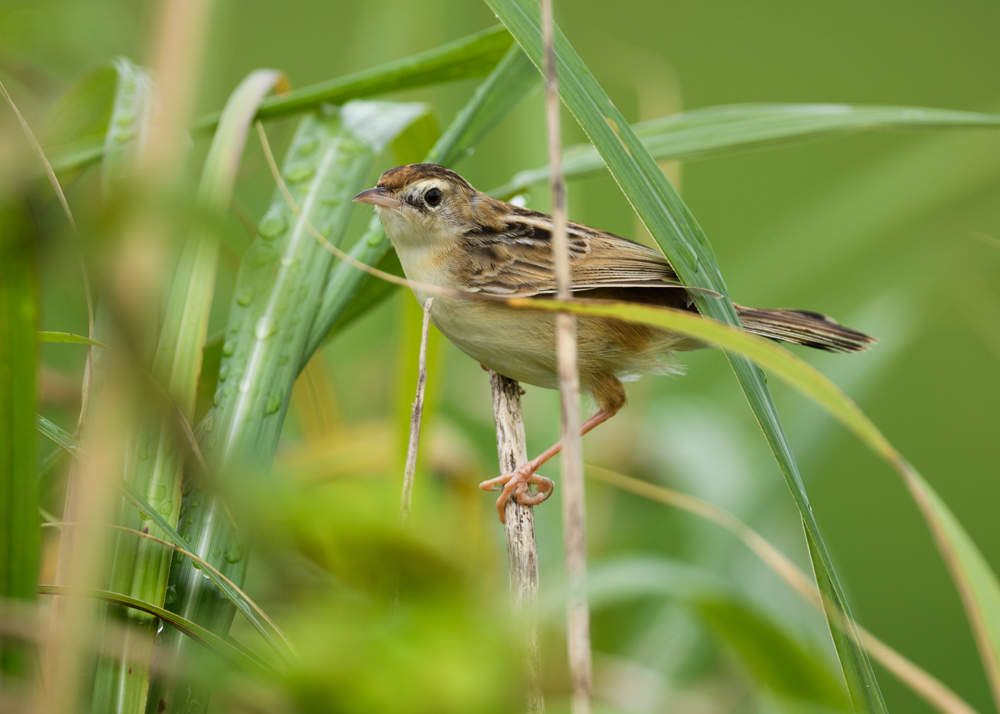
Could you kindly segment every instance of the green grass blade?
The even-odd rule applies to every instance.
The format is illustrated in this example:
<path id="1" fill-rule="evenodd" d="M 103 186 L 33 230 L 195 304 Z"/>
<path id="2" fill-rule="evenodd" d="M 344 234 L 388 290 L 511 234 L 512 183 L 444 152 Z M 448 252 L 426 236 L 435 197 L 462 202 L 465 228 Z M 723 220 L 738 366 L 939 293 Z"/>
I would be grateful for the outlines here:
<path id="1" fill-rule="evenodd" d="M 560 96 L 595 145 L 632 205 L 685 283 L 708 288 L 729 296 L 711 246 L 695 218 L 662 173 L 656 163 L 561 32 L 555 32 Z M 821 537 L 793 455 L 760 370 L 742 356 L 729 354 L 729 360 L 785 477 L 815 548 L 810 551 L 818 557 L 814 562 L 819 588 L 833 604 L 850 617 L 850 610 Z M 834 637 L 854 706 L 861 711 L 883 712 L 887 710 L 866 653 L 851 638 L 846 642 Z M 486 0 L 535 64 L 541 67 L 543 50 L 539 6 L 531 0 Z M 698 303 L 704 314 L 731 325 L 740 324 L 730 301 L 701 297 Z"/>
<path id="2" fill-rule="evenodd" d="M 247 651 L 222 638 L 196 623 L 155 605 L 126 595 L 106 590 L 92 590 L 84 594 L 104 601 L 139 611 L 160 619 L 188 637 L 247 673 L 269 679 L 274 676 L 273 670 Z M 41 594 L 68 596 L 78 594 L 73 589 L 54 585 L 39 585 L 36 590 Z"/>
<path id="3" fill-rule="evenodd" d="M 40 342 L 57 343 L 72 343 L 93 346 L 108 349 L 107 346 L 97 341 L 84 336 L 72 333 L 52 331 L 37 331 L 37 340 Z"/>
<path id="4" fill-rule="evenodd" d="M 324 103 L 339 104 L 351 99 L 357 99 L 447 82 L 484 76 L 492 70 L 514 42 L 503 26 L 497 26 L 419 54 L 351 75 L 296 90 L 264 102 L 256 117 L 261 119 L 303 112 Z M 218 114 L 204 117 L 195 124 L 195 130 L 210 128 L 218 121 Z"/>
<path id="5" fill-rule="evenodd" d="M 339 104 L 350 100 L 487 75 L 511 46 L 513 41 L 505 27 L 497 26 L 419 54 L 354 74 L 302 88 L 267 100 L 259 109 L 257 118 L 273 118 L 307 111 L 325 103 Z M 78 145 L 53 158 L 52 164 L 57 173 L 78 169 L 99 159 L 106 148 L 96 143 Z M 192 130 L 205 131 L 215 128 L 221 118 L 221 112 L 215 112 L 196 121 Z"/>
<path id="6" fill-rule="evenodd" d="M 970 112 L 899 106 L 860 106 L 829 104 L 748 104 L 713 107 L 685 112 L 633 125 L 635 134 L 653 157 L 658 160 L 702 158 L 743 152 L 868 130 L 899 129 L 1000 128 L 1000 116 Z M 564 172 L 568 178 L 580 178 L 603 173 L 607 166 L 592 144 L 581 144 L 566 148 L 564 155 Z M 547 166 L 518 172 L 509 183 L 490 192 L 498 197 L 510 197 L 536 184 L 548 181 Z"/>
<path id="7" fill-rule="evenodd" d="M 1000 583 L 968 533 L 930 485 L 905 459 L 860 409 L 826 377 L 802 360 L 776 344 L 727 325 L 692 314 L 634 304 L 584 304 L 577 302 L 515 300 L 511 303 L 544 310 L 568 310 L 581 315 L 614 317 L 687 335 L 741 355 L 785 381 L 829 413 L 899 473 L 925 518 L 959 591 L 991 686 L 1000 681 L 1000 669 L 996 666 L 1000 658 Z"/>
<path id="8" fill-rule="evenodd" d="M 538 86 L 540 80 L 530 61 L 517 46 L 510 48 L 488 78 L 479 86 L 471 99 L 458 114 L 426 157 L 427 162 L 451 165 L 459 160 L 533 89 Z M 371 308 L 393 290 L 344 261 L 336 265 L 330 277 L 304 356 L 306 362 L 338 322 L 355 299 Z M 356 259 L 369 266 L 380 264 L 391 247 L 377 218 L 373 217 L 366 232 L 349 253 Z M 362 313 L 355 309 L 353 318 Z"/>
<path id="9" fill-rule="evenodd" d="M 102 183 L 103 193 L 107 196 L 132 173 L 149 124 L 155 101 L 155 86 L 147 71 L 125 58 L 119 58 L 114 63 L 117 79 L 113 108 L 103 144 Z"/>
<path id="10" fill-rule="evenodd" d="M 36 337 L 39 319 L 38 270 L 31 220 L 24 207 L 3 201 L 0 205 L 0 598 L 34 601 L 40 562 L 39 490 L 36 469 L 36 442 L 33 423 L 36 405 L 36 363 L 38 356 Z M 0 639 L 0 677 L 25 675 L 31 670 L 28 653 L 12 642 Z"/>

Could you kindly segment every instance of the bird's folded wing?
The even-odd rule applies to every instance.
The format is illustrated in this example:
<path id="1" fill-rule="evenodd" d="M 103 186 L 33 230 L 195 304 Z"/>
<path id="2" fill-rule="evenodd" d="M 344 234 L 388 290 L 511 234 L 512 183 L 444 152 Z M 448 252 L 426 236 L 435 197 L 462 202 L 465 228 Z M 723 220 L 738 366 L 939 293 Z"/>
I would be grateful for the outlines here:
<path id="1" fill-rule="evenodd" d="M 501 232 L 468 232 L 462 248 L 464 260 L 457 262 L 464 266 L 460 280 L 471 291 L 508 296 L 527 296 L 553 294 L 557 291 L 550 230 L 530 220 L 505 223 Z M 668 260 L 658 251 L 618 236 L 570 222 L 568 229 L 572 292 L 581 292 L 604 288 L 640 287 L 645 288 L 674 288 L 683 287 Z"/>

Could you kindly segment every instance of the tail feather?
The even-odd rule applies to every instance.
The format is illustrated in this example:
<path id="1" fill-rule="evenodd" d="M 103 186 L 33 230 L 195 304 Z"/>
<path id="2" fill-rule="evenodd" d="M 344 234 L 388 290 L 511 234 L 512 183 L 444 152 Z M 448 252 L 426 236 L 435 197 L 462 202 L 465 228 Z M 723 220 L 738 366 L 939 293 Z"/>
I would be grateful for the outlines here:
<path id="1" fill-rule="evenodd" d="M 751 333 L 779 341 L 802 345 L 834 352 L 859 352 L 867 349 L 877 340 L 861 332 L 842 326 L 831 318 L 821 314 L 802 310 L 784 309 L 761 309 L 736 305 L 737 312 L 744 329 Z"/>

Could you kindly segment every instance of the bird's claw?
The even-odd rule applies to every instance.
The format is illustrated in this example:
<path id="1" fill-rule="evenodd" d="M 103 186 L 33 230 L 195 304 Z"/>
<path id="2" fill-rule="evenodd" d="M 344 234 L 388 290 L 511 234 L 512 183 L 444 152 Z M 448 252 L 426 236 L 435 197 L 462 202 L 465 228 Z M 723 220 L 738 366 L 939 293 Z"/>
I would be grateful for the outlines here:
<path id="1" fill-rule="evenodd" d="M 501 494 L 498 498 L 496 504 L 501 523 L 505 522 L 504 508 L 512 493 L 519 504 L 531 506 L 540 504 L 552 494 L 554 486 L 553 480 L 535 474 L 535 466 L 529 462 L 512 472 L 480 483 L 479 487 L 484 490 L 491 491 L 502 490 Z M 528 484 L 536 486 L 535 493 L 531 492 Z"/>

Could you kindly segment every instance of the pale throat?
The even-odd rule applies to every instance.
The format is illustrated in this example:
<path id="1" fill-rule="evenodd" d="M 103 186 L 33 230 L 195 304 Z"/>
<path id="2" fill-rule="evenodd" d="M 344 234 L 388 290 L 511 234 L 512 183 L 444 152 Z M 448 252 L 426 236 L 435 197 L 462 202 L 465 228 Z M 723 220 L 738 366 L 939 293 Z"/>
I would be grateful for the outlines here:
<path id="1" fill-rule="evenodd" d="M 394 245 L 406 278 L 412 281 L 450 287 L 447 272 L 442 257 L 449 247 L 449 242 L 441 236 L 437 235 L 432 227 L 421 221 L 410 221 L 402 217 L 393 209 L 379 208 L 378 212 L 387 236 Z M 430 296 L 414 288 L 421 302 Z"/>

